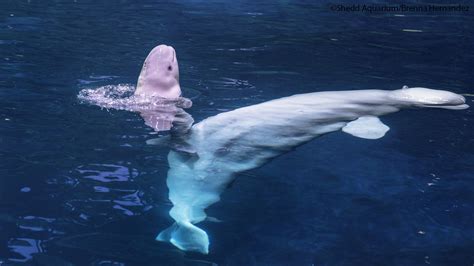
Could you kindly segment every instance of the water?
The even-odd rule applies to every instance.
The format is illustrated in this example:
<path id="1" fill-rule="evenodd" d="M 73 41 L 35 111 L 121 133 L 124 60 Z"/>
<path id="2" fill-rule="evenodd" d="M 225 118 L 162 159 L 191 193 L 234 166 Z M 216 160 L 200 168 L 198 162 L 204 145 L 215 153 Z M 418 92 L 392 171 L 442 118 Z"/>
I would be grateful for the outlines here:
<path id="1" fill-rule="evenodd" d="M 376 141 L 361 140 L 342 133 L 327 135 L 276 159 L 263 167 L 240 176 L 219 202 L 208 210 L 209 215 L 221 219 L 221 223 L 203 222 L 202 226 L 211 236 L 211 252 L 208 256 L 182 252 L 170 245 L 153 241 L 156 233 L 169 225 L 166 177 L 168 149 L 146 145 L 145 140 L 155 137 L 152 129 L 146 126 L 138 114 L 80 104 L 77 98 L 79 90 L 109 85 L 135 83 L 143 61 L 150 49 L 161 42 L 175 46 L 180 64 L 181 85 L 185 95 L 193 99 L 193 106 L 189 111 L 196 121 L 227 110 L 297 93 L 327 90 L 360 89 L 397 89 L 405 85 L 444 89 L 459 93 L 472 93 L 474 58 L 474 18 L 471 13 L 404 13 L 402 17 L 391 13 L 332 13 L 327 2 L 299 1 L 115 1 L 100 4 L 93 1 L 1 1 L 0 6 L 0 173 L 0 258 L 5 264 L 65 265 L 267 265 L 472 265 L 474 261 L 474 180 L 472 174 L 474 168 L 472 111 L 421 110 L 401 112 L 381 119 L 392 128 L 385 137 Z"/>

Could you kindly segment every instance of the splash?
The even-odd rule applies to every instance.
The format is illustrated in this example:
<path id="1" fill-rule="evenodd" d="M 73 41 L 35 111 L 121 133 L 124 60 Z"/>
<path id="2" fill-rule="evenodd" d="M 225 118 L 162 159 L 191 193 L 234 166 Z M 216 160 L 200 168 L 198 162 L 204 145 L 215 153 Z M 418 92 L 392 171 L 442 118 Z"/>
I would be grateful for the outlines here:
<path id="1" fill-rule="evenodd" d="M 135 86 L 130 84 L 119 84 L 117 85 L 108 85 L 96 88 L 83 89 L 78 93 L 78 98 L 81 103 L 96 105 L 102 108 L 110 109 L 123 110 L 135 112 L 152 111 L 161 111 L 165 109 L 184 108 L 189 108 L 192 104 L 191 100 L 183 97 L 169 99 L 156 96 L 135 95 Z"/>

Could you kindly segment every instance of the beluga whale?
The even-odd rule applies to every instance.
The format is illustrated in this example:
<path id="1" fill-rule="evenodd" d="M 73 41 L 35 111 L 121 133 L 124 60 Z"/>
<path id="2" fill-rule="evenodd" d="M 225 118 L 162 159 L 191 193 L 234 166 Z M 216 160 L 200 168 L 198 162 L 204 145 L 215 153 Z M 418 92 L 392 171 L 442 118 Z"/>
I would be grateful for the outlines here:
<path id="1" fill-rule="evenodd" d="M 158 131 L 175 130 L 173 136 L 178 136 L 180 131 L 182 133 L 187 131 L 194 121 L 190 115 L 184 112 L 182 108 L 191 108 L 192 102 L 188 99 L 180 97 L 182 93 L 179 81 L 179 68 L 175 50 L 173 47 L 165 45 L 158 45 L 150 51 L 143 64 L 137 83 L 136 89 L 133 95 L 145 97 L 159 97 L 161 101 L 171 103 L 164 106 L 164 108 L 145 111 L 141 111 L 140 114 L 147 125 Z M 171 125 L 175 123 L 174 127 Z"/>
<path id="2" fill-rule="evenodd" d="M 79 92 L 78 98 L 83 102 L 96 105 L 104 108 L 130 111 L 139 113 L 144 120 L 146 125 L 152 127 L 156 132 L 173 130 L 177 135 L 177 133 L 186 131 L 191 125 L 193 121 L 191 116 L 184 112 L 183 108 L 190 108 L 192 104 L 191 100 L 183 97 L 179 81 L 179 68 L 176 53 L 173 47 L 165 45 L 158 45 L 150 51 L 144 62 L 136 84 L 136 86 L 124 84 L 105 86 L 93 89 L 84 89 Z M 175 123 L 174 127 L 171 125 Z"/>
<path id="3" fill-rule="evenodd" d="M 156 238 L 161 241 L 168 241 L 182 250 L 199 252 L 205 254 L 209 253 L 209 239 L 207 233 L 195 225 L 206 219 L 205 209 L 220 200 L 220 195 L 234 179 L 237 173 L 250 170 L 261 166 L 272 159 L 320 136 L 341 130 L 353 136 L 368 139 L 377 139 L 383 137 L 390 128 L 380 121 L 379 117 L 408 108 L 439 108 L 457 110 L 468 108 L 463 96 L 447 91 L 416 87 L 412 88 L 404 87 L 398 90 L 366 90 L 317 92 L 295 95 L 237 109 L 210 117 L 192 126 L 186 140 L 195 149 L 198 156 L 197 160 L 190 159 L 181 153 L 173 151 L 168 154 L 169 169 L 167 179 L 169 198 L 173 204 L 170 215 L 175 221 L 173 225 L 159 234 Z"/>
<path id="4" fill-rule="evenodd" d="M 169 214 L 174 221 L 172 225 L 157 235 L 156 240 L 169 242 L 181 250 L 208 254 L 210 242 L 207 232 L 197 226 L 207 219 L 206 208 L 219 201 L 221 193 L 233 182 L 238 173 L 257 168 L 267 163 L 276 157 L 328 133 L 341 131 L 353 136 L 366 139 L 380 139 L 391 129 L 378 118 L 404 109 L 423 108 L 439 108 L 453 110 L 460 110 L 468 108 L 464 97 L 448 91 L 417 87 L 405 87 L 395 90 L 383 90 L 375 89 L 365 90 L 325 91 L 299 94 L 236 109 L 209 117 L 193 125 L 193 119 L 172 121 L 172 126 L 185 128 L 175 133 L 181 143 L 186 143 L 192 151 L 171 148 L 168 157 L 169 169 L 167 173 L 167 186 L 169 190 L 169 199 L 173 205 Z M 161 74 L 155 77 L 152 73 L 166 73 L 167 65 L 160 61 L 164 58 L 176 57 L 174 49 L 164 48 L 161 53 L 168 56 L 149 56 L 144 64 L 145 74 L 140 76 L 136 93 L 140 95 L 155 95 L 157 87 L 160 95 L 166 97 L 178 96 L 176 84 L 167 80 L 174 75 Z M 153 114 L 144 117 L 146 121 L 153 121 Z M 177 70 L 177 60 L 171 68 Z M 158 80 L 160 75 L 164 76 L 164 80 Z M 163 84 L 167 84 L 166 89 L 162 90 Z"/>

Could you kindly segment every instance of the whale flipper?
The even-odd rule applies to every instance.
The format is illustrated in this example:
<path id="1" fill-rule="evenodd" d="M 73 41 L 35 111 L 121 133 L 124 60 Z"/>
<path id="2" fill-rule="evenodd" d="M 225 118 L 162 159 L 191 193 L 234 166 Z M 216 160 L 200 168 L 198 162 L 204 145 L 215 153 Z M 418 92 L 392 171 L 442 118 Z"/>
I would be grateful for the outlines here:
<path id="1" fill-rule="evenodd" d="M 176 222 L 169 227 L 158 234 L 156 240 L 164 242 L 169 242 L 182 250 L 199 252 L 204 254 L 208 254 L 209 240 L 207 233 L 203 230 L 195 226 L 189 222 L 182 222 L 178 223 Z"/>
<path id="2" fill-rule="evenodd" d="M 382 123 L 378 117 L 374 116 L 363 116 L 351 122 L 347 123 L 347 125 L 342 128 L 342 131 L 356 137 L 367 139 L 377 139 L 381 138 L 388 132 L 390 128 L 386 125 Z"/>

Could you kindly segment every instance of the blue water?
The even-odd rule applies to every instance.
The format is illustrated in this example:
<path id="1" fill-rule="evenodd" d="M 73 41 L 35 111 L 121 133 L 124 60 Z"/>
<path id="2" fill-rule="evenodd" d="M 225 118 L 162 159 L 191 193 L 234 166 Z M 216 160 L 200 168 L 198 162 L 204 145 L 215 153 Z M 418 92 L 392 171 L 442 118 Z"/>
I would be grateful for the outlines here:
<path id="1" fill-rule="evenodd" d="M 135 83 L 143 61 L 150 49 L 163 42 L 175 47 L 180 65 L 181 85 L 185 95 L 193 99 L 194 105 L 189 111 L 197 121 L 224 111 L 292 94 L 328 90 L 367 89 L 397 89 L 405 85 L 444 89 L 459 93 L 474 93 L 474 9 L 466 13 L 403 13 L 403 17 L 392 13 L 341 13 L 331 11 L 327 2 L 297 1 L 108 1 L 5 1 L 0 4 L 0 260 L 3 264 L 54 265 L 430 265 L 472 265 L 474 261 L 474 115 L 471 109 L 460 111 L 436 110 L 409 110 L 381 118 L 391 129 L 384 138 L 374 141 L 360 139 L 341 133 L 327 135 L 278 158 L 261 168 L 241 175 L 223 195 L 222 200 L 208 210 L 209 215 L 221 219 L 221 223 L 202 222 L 202 227 L 211 235 L 210 255 L 185 253 L 168 244 L 153 241 L 155 235 L 171 223 L 165 182 L 168 150 L 146 145 L 145 141 L 154 136 L 137 113 L 108 110 L 78 103 L 77 94 L 82 89 L 122 83 Z M 473 105 L 473 97 L 467 97 L 467 103 Z"/>

